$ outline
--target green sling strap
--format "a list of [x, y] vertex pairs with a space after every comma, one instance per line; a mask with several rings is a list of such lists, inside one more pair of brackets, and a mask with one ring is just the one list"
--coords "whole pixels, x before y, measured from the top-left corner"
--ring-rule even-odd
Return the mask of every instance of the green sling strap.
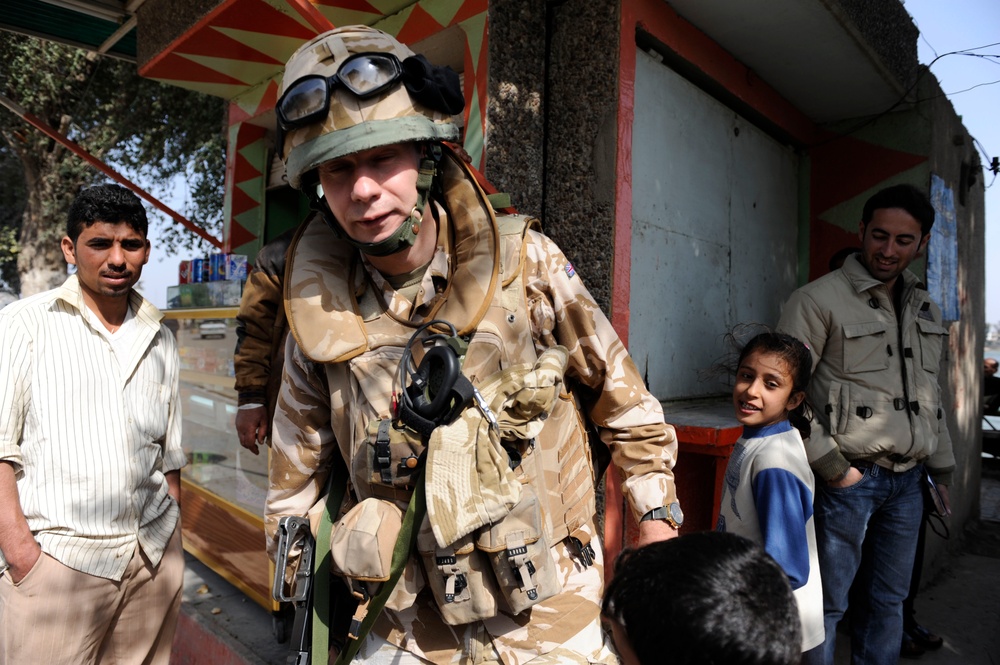
[[[328, 497], [318, 529], [314, 552], [312, 596], [313, 607], [312, 618], [312, 638], [311, 663], [326, 663], [328, 659], [329, 647], [329, 628], [331, 621], [331, 559], [330, 546], [332, 527], [335, 515], [339, 513], [347, 489], [348, 472], [345, 464], [335, 450], [333, 457], [332, 469]], [[322, 660], [316, 656], [324, 653]]]
[[[335, 457], [328, 498], [318, 530], [315, 552], [313, 579], [312, 663], [316, 665], [327, 662], [321, 654], [329, 654], [329, 628], [331, 620], [330, 594], [331, 570], [330, 538], [334, 517], [339, 511], [346, 492], [347, 480], [347, 470], [341, 458]], [[394, 547], [389, 578], [370, 602], [367, 614], [360, 627], [357, 639], [350, 640], [337, 659], [335, 665], [344, 665], [353, 659], [383, 608], [402, 573], [415, 545], [419, 526], [426, 512], [423, 473], [418, 479], [402, 522], [401, 529]]]
[[383, 583], [378, 593], [372, 598], [366, 615], [357, 634], [357, 639], [350, 640], [337, 659], [335, 665], [344, 665], [352, 661], [366, 636], [370, 631], [397, 583], [415, 546], [419, 527], [426, 512], [426, 506], [424, 490], [424, 477], [422, 473], [418, 479], [406, 511], [393, 552], [389, 579]]

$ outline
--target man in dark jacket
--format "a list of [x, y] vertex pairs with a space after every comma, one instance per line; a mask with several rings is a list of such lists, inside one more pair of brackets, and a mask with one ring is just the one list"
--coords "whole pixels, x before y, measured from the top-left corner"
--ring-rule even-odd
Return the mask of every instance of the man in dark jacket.
[[237, 317], [237, 342], [234, 361], [238, 407], [235, 423], [241, 446], [258, 455], [258, 443], [266, 445], [270, 437], [270, 427], [280, 384], [288, 328], [282, 300], [286, 253], [296, 229], [289, 229], [261, 248], [246, 284]]

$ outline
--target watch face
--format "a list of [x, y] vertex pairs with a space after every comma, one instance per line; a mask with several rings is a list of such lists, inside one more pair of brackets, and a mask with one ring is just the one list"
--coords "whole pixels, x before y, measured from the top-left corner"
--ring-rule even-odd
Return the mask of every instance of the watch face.
[[684, 519], [684, 515], [679, 503], [677, 502], [673, 502], [668, 506], [669, 515], [669, 519], [678, 526], [682, 526]]

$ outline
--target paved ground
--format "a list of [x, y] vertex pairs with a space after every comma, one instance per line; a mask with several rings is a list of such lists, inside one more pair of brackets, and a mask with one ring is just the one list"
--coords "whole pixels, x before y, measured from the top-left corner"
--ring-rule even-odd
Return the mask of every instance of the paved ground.
[[189, 554], [185, 554], [186, 560], [185, 580], [181, 616], [174, 642], [171, 665], [262, 665], [283, 664], [287, 662], [288, 644], [279, 644], [275, 638], [272, 617], [270, 613]]
[[[918, 615], [921, 622], [946, 639], [941, 650], [924, 654], [918, 661], [924, 665], [1000, 665], [1000, 460], [984, 460], [980, 523], [962, 535], [963, 545], [934, 578], [927, 580], [918, 600]], [[274, 665], [287, 663], [288, 647], [275, 641], [272, 615], [189, 555], [182, 614], [170, 665]], [[849, 640], [842, 634], [838, 642], [837, 665], [849, 665]]]

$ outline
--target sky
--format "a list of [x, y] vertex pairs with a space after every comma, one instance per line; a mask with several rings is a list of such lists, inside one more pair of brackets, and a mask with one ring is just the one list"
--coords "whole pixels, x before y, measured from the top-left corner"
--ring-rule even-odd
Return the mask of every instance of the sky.
[[[981, 163], [987, 167], [994, 156], [1000, 156], [1000, 27], [1000, 0], [906, 0], [904, 4], [921, 33], [918, 43], [919, 60], [923, 64], [931, 64], [931, 69], [970, 133], [979, 142]], [[981, 176], [986, 186], [986, 322], [1000, 325], [1000, 178], [984, 169]], [[141, 287], [144, 294], [158, 307], [165, 307], [167, 286], [177, 284], [178, 262], [189, 255], [166, 256], [158, 237], [159, 222], [151, 228], [152, 256], [143, 273]], [[163, 198], [165, 203], [184, 214], [189, 197], [183, 180], [178, 180], [172, 192]], [[945, 55], [946, 53], [971, 50], [974, 55]]]
[[[936, 77], [969, 132], [979, 142], [981, 163], [987, 168], [993, 157], [1000, 157], [1000, 41], [1000, 3], [996, 0], [906, 0], [904, 5], [921, 33], [918, 43], [919, 60], [924, 65], [932, 63], [929, 69]], [[984, 168], [986, 223], [985, 237], [986, 267], [985, 291], [987, 323], [1000, 324], [1000, 178]], [[970, 50], [977, 55], [943, 54]]]
[[[168, 224], [177, 224], [173, 220], [169, 220], [165, 215], [152, 207], [147, 201], [143, 202], [150, 214], [150, 226], [148, 236], [152, 247], [149, 261], [143, 270], [138, 288], [147, 299], [158, 308], [165, 309], [167, 300], [167, 287], [179, 284], [179, 264], [181, 260], [196, 258], [195, 254], [183, 251], [177, 255], [166, 253], [161, 237], [161, 230]], [[150, 191], [153, 196], [158, 198], [169, 207], [183, 215], [190, 209], [190, 196], [185, 178], [179, 177], [174, 180], [172, 191], [161, 197]]]

